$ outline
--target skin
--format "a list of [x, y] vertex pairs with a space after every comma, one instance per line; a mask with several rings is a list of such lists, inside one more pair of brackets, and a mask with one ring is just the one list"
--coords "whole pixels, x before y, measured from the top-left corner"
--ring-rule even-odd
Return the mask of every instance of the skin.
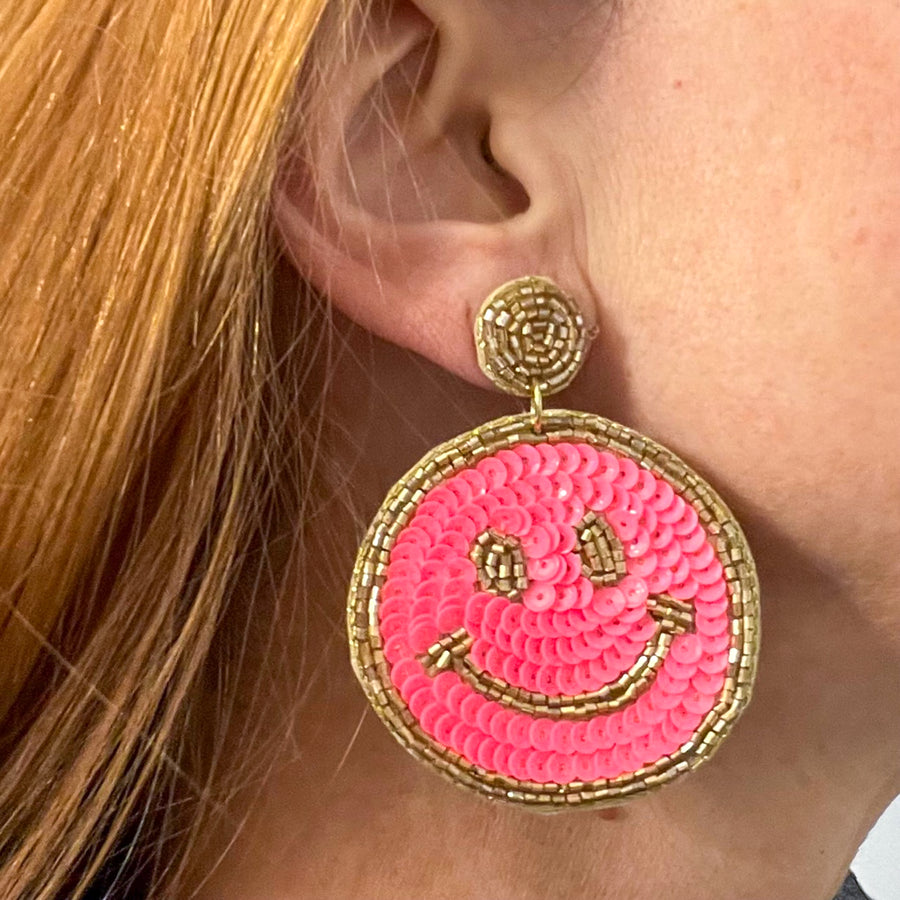
[[[392, 483], [434, 443], [518, 406], [484, 389], [469, 333], [475, 308], [488, 291], [509, 277], [532, 271], [550, 275], [577, 297], [599, 333], [583, 372], [557, 405], [600, 413], [643, 431], [681, 455], [718, 488], [742, 523], [757, 561], [762, 585], [762, 652], [753, 701], [715, 757], [684, 779], [615, 810], [546, 817], [489, 804], [445, 782], [401, 751], [368, 707], [348, 665], [343, 633], [343, 595], [359, 529], [340, 509], [330, 513], [337, 549], [329, 550], [339, 577], [311, 576], [308, 560], [297, 560], [296, 593], [310, 604], [302, 632], [323, 653], [315, 676], [301, 666], [298, 616], [278, 607], [284, 641], [278, 678], [270, 688], [277, 717], [265, 776], [236, 795], [206, 863], [225, 855], [201, 897], [619, 898], [828, 900], [835, 893], [863, 836], [900, 788], [900, 553], [900, 389], [900, 6], [893, 0], [730, 2], [719, 0], [626, 1], [612, 20], [603, 4], [462, 2], [421, 5], [420, 13], [386, 26], [375, 59], [396, 60], [410, 33], [436, 23], [442, 36], [432, 88], [399, 138], [432, 202], [426, 211], [400, 178], [386, 195], [371, 180], [385, 175], [353, 159], [386, 144], [373, 131], [352, 144], [349, 164], [363, 185], [353, 198], [329, 172], [327, 139], [318, 159], [330, 212], [313, 227], [307, 194], [291, 179], [276, 200], [276, 215], [292, 265], [331, 293], [345, 345], [333, 382], [329, 420], [355, 437], [334, 444], [333, 459], [350, 474], [356, 509], [365, 521]], [[435, 138], [425, 125], [448, 121], [437, 108], [470, 109], [488, 107], [494, 165], [456, 165], [481, 138], [481, 120], [460, 115]], [[344, 101], [321, 129], [337, 129], [365, 85], [349, 71]], [[271, 655], [262, 644], [250, 654], [264, 673]], [[400, 211], [388, 222], [387, 195]]]

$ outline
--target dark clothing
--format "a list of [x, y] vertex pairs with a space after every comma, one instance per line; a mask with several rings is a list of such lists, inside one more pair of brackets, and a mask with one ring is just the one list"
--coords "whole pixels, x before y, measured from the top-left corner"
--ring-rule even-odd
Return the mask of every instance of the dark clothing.
[[873, 900], [861, 888], [856, 878], [852, 872], [849, 872], [839, 892], [833, 900]]

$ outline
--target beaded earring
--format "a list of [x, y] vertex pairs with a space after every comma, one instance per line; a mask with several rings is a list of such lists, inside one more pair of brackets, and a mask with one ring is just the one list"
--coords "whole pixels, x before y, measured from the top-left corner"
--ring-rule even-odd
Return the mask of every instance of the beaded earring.
[[759, 649], [759, 588], [754, 563], [741, 528], [717, 493], [675, 454], [627, 427], [584, 412], [543, 409], [543, 397], [567, 386], [583, 362], [586, 340], [583, 319], [574, 301], [547, 278], [529, 276], [502, 285], [485, 300], [475, 323], [477, 354], [481, 369], [505, 392], [530, 398], [530, 411], [488, 422], [433, 449], [393, 487], [375, 517], [359, 550], [349, 594], [347, 620], [353, 668], [376, 712], [403, 747], [452, 781], [491, 798], [547, 810], [622, 803], [697, 767], [714, 753], [750, 700]]

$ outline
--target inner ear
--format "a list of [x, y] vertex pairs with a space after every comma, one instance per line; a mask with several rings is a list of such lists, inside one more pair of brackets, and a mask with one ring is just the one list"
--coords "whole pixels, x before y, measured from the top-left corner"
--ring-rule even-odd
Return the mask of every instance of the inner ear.
[[394, 223], [451, 220], [486, 223], [505, 220], [529, 208], [529, 198], [525, 188], [496, 161], [490, 146], [490, 119], [485, 106], [453, 95], [462, 81], [441, 52], [441, 35], [434, 26], [424, 29], [420, 39], [387, 69], [362, 97], [347, 124], [344, 136], [343, 190], [372, 217]]
[[[554, 250], [555, 236], [566, 234], [547, 220], [561, 205], [537, 202], [545, 185], [535, 145], [517, 140], [509, 122], [524, 118], [520, 103], [506, 102], [521, 62], [505, 31], [482, 13], [480, 4], [393, 0], [370, 0], [351, 23], [343, 23], [337, 47], [323, 38], [320, 59], [287, 142], [273, 189], [273, 218], [284, 248], [297, 270], [351, 320], [372, 333], [414, 351], [473, 382], [484, 385], [473, 348], [472, 325], [480, 300], [499, 284], [530, 270], [558, 274], [561, 255]], [[498, 47], [514, 60], [500, 60]]]

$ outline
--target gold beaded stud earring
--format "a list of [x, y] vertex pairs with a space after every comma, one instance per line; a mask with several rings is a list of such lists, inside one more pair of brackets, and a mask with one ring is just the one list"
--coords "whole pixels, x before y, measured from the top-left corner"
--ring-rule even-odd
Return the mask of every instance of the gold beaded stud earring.
[[454, 782], [486, 797], [548, 810], [620, 803], [698, 767], [719, 746], [750, 699], [759, 648], [759, 589], [754, 563], [741, 528], [717, 493], [675, 454], [623, 425], [581, 411], [543, 409], [543, 398], [571, 382], [585, 355], [585, 327], [576, 303], [547, 278], [528, 276], [502, 285], [483, 303], [474, 326], [480, 368], [504, 391], [530, 399], [530, 411], [486, 423], [433, 449], [390, 490], [359, 549], [348, 600], [347, 620], [353, 668], [377, 713], [404, 748]]

